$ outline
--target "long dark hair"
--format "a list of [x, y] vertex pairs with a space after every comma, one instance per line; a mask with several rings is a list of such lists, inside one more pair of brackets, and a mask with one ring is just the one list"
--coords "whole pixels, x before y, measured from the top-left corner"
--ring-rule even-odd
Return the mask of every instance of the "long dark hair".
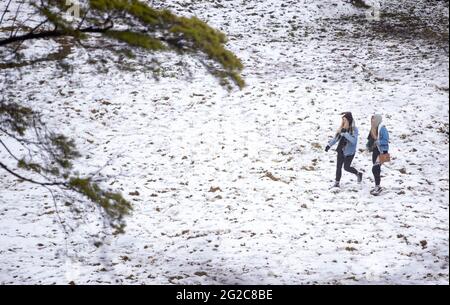
[[[354, 120], [353, 116], [351, 112], [343, 112], [342, 114], [341, 112], [342, 118], [346, 118], [349, 123], [349, 129], [348, 127], [349, 133], [353, 134], [354, 130], [353, 126], [354, 122]], [[343, 125], [341, 125], [336, 134], [336, 136], [339, 136], [341, 132], [342, 126]]]

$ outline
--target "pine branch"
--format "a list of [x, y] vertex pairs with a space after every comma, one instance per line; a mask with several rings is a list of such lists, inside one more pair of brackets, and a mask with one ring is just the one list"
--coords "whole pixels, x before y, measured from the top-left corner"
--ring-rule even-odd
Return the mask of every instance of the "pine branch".
[[[73, 33], [67, 32], [69, 31], [60, 30], [56, 29], [49, 31], [43, 31], [38, 33], [30, 32], [24, 35], [16, 36], [5, 39], [0, 41], [0, 46], [4, 46], [16, 42], [22, 42], [27, 40], [38, 39], [58, 37], [69, 36], [73, 36]], [[82, 29], [78, 31], [74, 31], [74, 33], [105, 33], [113, 27], [113, 24], [112, 24], [104, 28], [89, 27]]]
[[42, 186], [66, 186], [67, 188], [67, 184], [66, 183], [58, 182], [39, 182], [29, 178], [24, 177], [10, 169], [4, 164], [1, 161], [0, 163], [0, 168], [2, 168], [9, 173], [17, 178], [30, 183]]

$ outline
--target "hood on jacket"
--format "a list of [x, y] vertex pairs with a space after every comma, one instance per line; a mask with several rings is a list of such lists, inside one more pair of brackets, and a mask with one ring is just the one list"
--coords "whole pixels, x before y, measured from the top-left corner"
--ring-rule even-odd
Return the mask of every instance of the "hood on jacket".
[[379, 114], [374, 114], [373, 117], [373, 121], [371, 122], [373, 130], [374, 129], [378, 129], [382, 122], [382, 116]]

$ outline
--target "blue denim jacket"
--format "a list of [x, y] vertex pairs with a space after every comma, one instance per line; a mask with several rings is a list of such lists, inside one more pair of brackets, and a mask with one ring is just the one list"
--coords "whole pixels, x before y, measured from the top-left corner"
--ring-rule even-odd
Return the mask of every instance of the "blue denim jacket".
[[358, 142], [358, 138], [359, 132], [357, 127], [353, 127], [353, 133], [348, 132], [337, 135], [331, 140], [330, 140], [328, 145], [331, 147], [340, 141], [340, 140], [342, 136], [346, 138], [347, 142], [347, 143], [343, 150], [344, 156], [350, 156], [355, 154], [356, 152]]
[[378, 135], [379, 133], [379, 138], [376, 142], [375, 140], [375, 144], [378, 148], [378, 149], [381, 153], [384, 152], [388, 152], [389, 150], [389, 133], [387, 129], [384, 125], [381, 125], [379, 128]]

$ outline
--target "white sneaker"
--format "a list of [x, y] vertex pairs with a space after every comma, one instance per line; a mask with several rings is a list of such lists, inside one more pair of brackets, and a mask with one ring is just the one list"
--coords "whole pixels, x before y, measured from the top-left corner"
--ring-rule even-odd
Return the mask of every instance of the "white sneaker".
[[369, 192], [371, 193], [369, 194], [376, 196], [380, 195], [380, 194], [382, 191], [383, 190], [382, 187], [378, 186], [377, 186]]

